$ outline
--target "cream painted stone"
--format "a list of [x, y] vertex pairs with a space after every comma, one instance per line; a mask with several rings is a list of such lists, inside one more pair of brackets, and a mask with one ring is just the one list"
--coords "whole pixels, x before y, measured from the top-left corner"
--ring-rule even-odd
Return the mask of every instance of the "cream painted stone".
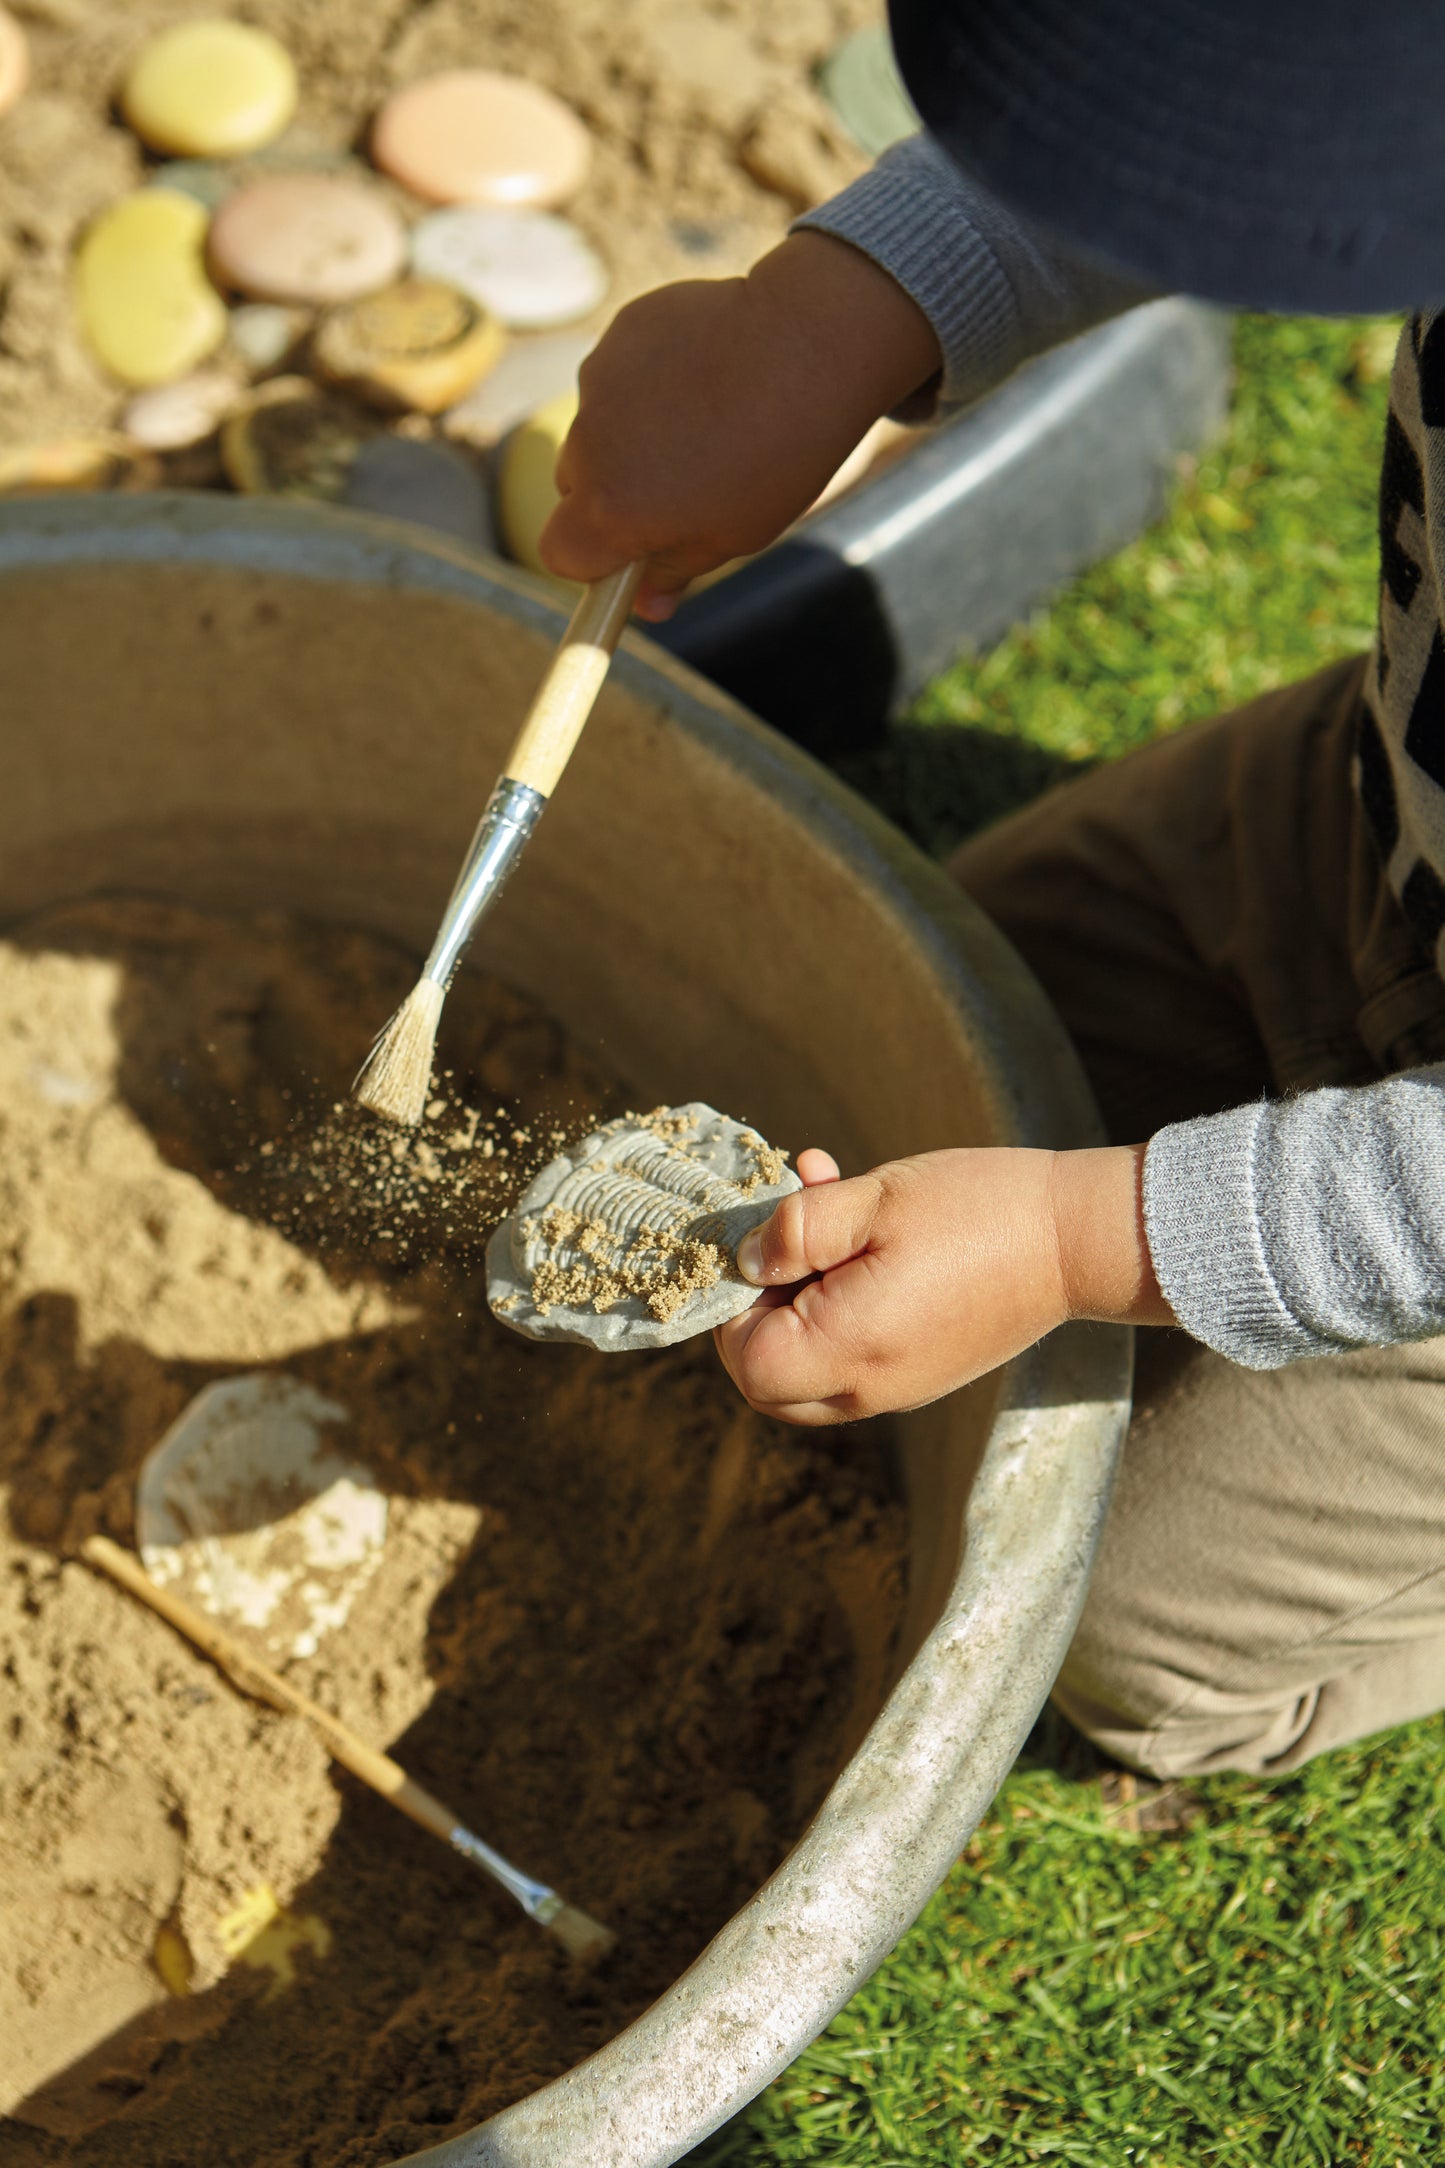
[[219, 282], [257, 300], [297, 304], [327, 305], [352, 300], [389, 284], [402, 271], [407, 247], [400, 217], [379, 190], [342, 177], [307, 172], [256, 179], [226, 199], [212, 221], [209, 242], [210, 263]]

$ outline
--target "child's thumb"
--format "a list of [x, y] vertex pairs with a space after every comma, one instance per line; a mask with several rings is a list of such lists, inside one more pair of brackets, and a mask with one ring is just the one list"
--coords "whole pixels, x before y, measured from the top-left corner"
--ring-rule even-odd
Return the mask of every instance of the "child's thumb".
[[882, 1184], [871, 1174], [850, 1180], [821, 1183], [786, 1196], [766, 1222], [746, 1235], [737, 1250], [737, 1266], [745, 1279], [758, 1286], [786, 1285], [825, 1272], [855, 1256], [867, 1246], [882, 1194]]

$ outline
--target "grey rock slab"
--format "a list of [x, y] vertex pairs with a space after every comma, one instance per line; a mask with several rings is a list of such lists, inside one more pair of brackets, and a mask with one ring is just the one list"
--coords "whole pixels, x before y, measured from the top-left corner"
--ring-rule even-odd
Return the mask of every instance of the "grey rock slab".
[[487, 487], [481, 472], [462, 454], [446, 445], [383, 434], [362, 447], [348, 470], [339, 501], [354, 509], [412, 522], [481, 549], [496, 549]]
[[739, 1315], [756, 1301], [759, 1290], [732, 1273], [689, 1296], [671, 1317], [658, 1318], [642, 1294], [627, 1294], [602, 1311], [559, 1302], [540, 1310], [532, 1294], [537, 1266], [550, 1259], [562, 1268], [589, 1261], [580, 1247], [549, 1243], [542, 1224], [551, 1213], [574, 1212], [581, 1222], [604, 1223], [613, 1239], [605, 1253], [591, 1260], [605, 1267], [621, 1262], [646, 1227], [686, 1241], [713, 1243], [731, 1260], [742, 1237], [769, 1217], [780, 1199], [803, 1185], [788, 1167], [772, 1183], [759, 1179], [768, 1147], [756, 1131], [699, 1101], [644, 1117], [628, 1116], [603, 1125], [543, 1167], [491, 1238], [487, 1252], [488, 1302], [499, 1320], [529, 1338], [567, 1340], [610, 1351], [660, 1348], [699, 1335]]

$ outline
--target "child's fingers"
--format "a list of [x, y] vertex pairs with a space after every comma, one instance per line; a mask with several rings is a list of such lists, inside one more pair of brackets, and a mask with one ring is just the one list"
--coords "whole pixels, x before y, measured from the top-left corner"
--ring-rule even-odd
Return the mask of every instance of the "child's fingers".
[[806, 1188], [840, 1180], [840, 1169], [832, 1155], [820, 1148], [806, 1148], [799, 1153], [796, 1163], [796, 1170]]
[[737, 1252], [737, 1265], [744, 1278], [757, 1285], [789, 1284], [814, 1274], [824, 1273], [856, 1256], [866, 1246], [884, 1190], [876, 1175], [869, 1174], [846, 1182], [826, 1177], [784, 1198], [768, 1221], [745, 1237]]
[[781, 1287], [765, 1292], [751, 1310], [718, 1330], [716, 1341], [725, 1367], [748, 1402], [758, 1410], [801, 1422], [839, 1421], [861, 1412], [858, 1395], [867, 1371], [865, 1314], [870, 1295], [877, 1293], [869, 1260], [855, 1259], [791, 1295]]
[[539, 553], [548, 570], [558, 577], [583, 582], [594, 581], [620, 569], [631, 560], [626, 548], [620, 545], [614, 529], [590, 516], [582, 494], [565, 494], [554, 508], [538, 540]]

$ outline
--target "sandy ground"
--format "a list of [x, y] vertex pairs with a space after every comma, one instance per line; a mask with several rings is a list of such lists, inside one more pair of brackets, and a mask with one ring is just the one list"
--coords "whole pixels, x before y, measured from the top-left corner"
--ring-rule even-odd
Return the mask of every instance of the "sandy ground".
[[[374, 1027], [411, 980], [407, 959], [372, 938], [134, 902], [59, 911], [0, 942], [0, 1824], [0, 2159], [9, 2167], [360, 2167], [437, 2142], [568, 2067], [648, 2005], [779, 1861], [881, 1698], [899, 1613], [904, 1529], [877, 1435], [798, 1432], [754, 1418], [727, 1386], [707, 1342], [633, 1358], [522, 1342], [486, 1314], [479, 1247], [501, 1201], [557, 1128], [618, 1107], [614, 1093], [531, 1004], [478, 975], [447, 1006], [456, 1070], [421, 1147], [398, 1160], [372, 1124], [332, 1110]], [[483, 1834], [619, 1931], [615, 1959], [588, 1977], [467, 1866], [334, 1769], [303, 1725], [242, 1699], [204, 1659], [74, 1556], [89, 1531], [132, 1542], [135, 1473], [148, 1450], [203, 1384], [256, 1368], [300, 1378], [349, 1411], [340, 1436], [391, 1502], [386, 1553], [346, 1624], [290, 1675], [403, 1763]], [[507, 1110], [482, 1129], [456, 1108]]]

